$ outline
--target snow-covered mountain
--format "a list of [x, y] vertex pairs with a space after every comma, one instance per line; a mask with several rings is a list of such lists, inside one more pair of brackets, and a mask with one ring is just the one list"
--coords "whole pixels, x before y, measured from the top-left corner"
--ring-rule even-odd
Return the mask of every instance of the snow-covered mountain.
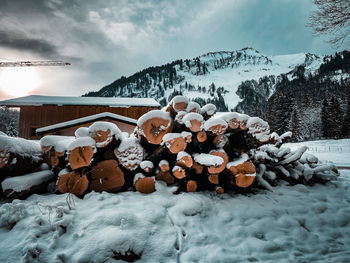
[[[237, 111], [268, 119], [275, 118], [273, 105], [280, 96], [287, 97], [290, 101], [278, 105], [287, 113], [271, 123], [283, 123], [283, 129], [272, 126], [281, 133], [285, 128], [290, 128], [293, 109], [311, 113], [301, 119], [305, 123], [299, 126], [304, 126], [313, 118], [313, 132], [303, 131], [302, 139], [315, 139], [322, 138], [320, 113], [323, 99], [334, 95], [342, 108], [344, 114], [346, 101], [345, 96], [347, 83], [350, 83], [350, 53], [346, 51], [330, 56], [320, 56], [308, 53], [302, 53], [285, 55], [267, 56], [252, 48], [245, 48], [235, 51], [229, 51], [211, 52], [191, 59], [177, 60], [165, 65], [147, 68], [128, 77], [123, 77], [95, 92], [90, 92], [83, 96], [124, 97], [152, 97], [165, 106], [175, 95], [181, 94], [201, 104], [212, 103], [216, 105], [219, 111]], [[304, 103], [303, 108], [299, 105], [306, 95], [310, 95], [310, 101]]]
[[[91, 92], [87, 96], [123, 96], [152, 97], [164, 104], [167, 103], [174, 92], [180, 92], [184, 95], [192, 99], [200, 98], [207, 100], [219, 99], [221, 94], [229, 111], [233, 110], [241, 100], [237, 92], [238, 87], [243, 81], [250, 80], [259, 80], [259, 78], [266, 76], [272, 76], [276, 77], [281, 74], [290, 72], [297, 66], [304, 65], [309, 72], [313, 73], [319, 66], [322, 62], [322, 57], [312, 54], [298, 53], [300, 54], [273, 56], [266, 56], [251, 48], [246, 48], [236, 51], [229, 51], [211, 52], [192, 59], [178, 60], [169, 64], [158, 67], [153, 67], [146, 69], [127, 78], [123, 77], [119, 79], [97, 92]], [[269, 94], [273, 93], [274, 85], [271, 85]]]

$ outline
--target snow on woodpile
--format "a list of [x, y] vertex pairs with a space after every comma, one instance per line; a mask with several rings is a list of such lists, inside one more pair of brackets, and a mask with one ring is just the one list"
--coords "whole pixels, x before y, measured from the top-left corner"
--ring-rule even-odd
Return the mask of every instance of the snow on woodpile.
[[200, 109], [200, 113], [203, 114], [207, 114], [209, 116], [213, 116], [216, 112], [216, 106], [213, 104], [209, 103], [205, 105]]
[[115, 150], [114, 152], [120, 164], [124, 167], [132, 171], [137, 169], [139, 167], [145, 156], [145, 152], [138, 139], [134, 136], [129, 136], [131, 137], [123, 137], [120, 144]]
[[140, 167], [141, 169], [145, 169], [147, 168], [152, 169], [154, 168], [154, 164], [150, 161], [143, 161], [140, 163]]
[[224, 162], [223, 158], [222, 157], [209, 154], [205, 154], [204, 153], [200, 154], [195, 154], [194, 157], [195, 162], [196, 162], [202, 165], [207, 166], [218, 166], [223, 164]]
[[[192, 127], [193, 124], [191, 123], [194, 121], [198, 121], [196, 122], [202, 123], [203, 121], [203, 116], [200, 114], [194, 112], [190, 112], [185, 115], [182, 120], [183, 124], [188, 128]], [[202, 127], [199, 128], [202, 129]]]
[[70, 144], [75, 140], [75, 138], [70, 136], [49, 135], [48, 135], [40, 139], [40, 144], [42, 148], [47, 148], [47, 150], [50, 150], [51, 146], [56, 152], [65, 152]]
[[248, 132], [254, 137], [260, 141], [263, 142], [267, 142], [270, 138], [270, 129], [268, 123], [260, 118], [256, 117], [250, 117], [247, 122], [247, 127], [249, 130]]
[[249, 160], [249, 156], [246, 154], [242, 154], [240, 157], [233, 161], [228, 163], [227, 166], [228, 170], [231, 166], [236, 166], [242, 164], [247, 161]]
[[52, 171], [48, 170], [46, 170], [42, 171], [36, 172], [21, 176], [13, 177], [9, 177], [4, 180], [1, 184], [3, 191], [10, 190], [11, 190], [15, 192], [21, 192], [27, 190], [29, 190], [31, 187], [39, 185], [53, 180], [54, 179], [54, 175]]
[[200, 105], [197, 103], [192, 101], [190, 102], [189, 102], [187, 107], [186, 110], [188, 112], [198, 112], [196, 113], [200, 112]]
[[76, 148], [81, 147], [90, 146], [94, 148], [95, 144], [96, 144], [94, 140], [90, 137], [79, 137], [72, 141], [67, 147], [67, 151], [71, 151]]
[[205, 122], [203, 126], [203, 127], [205, 131], [209, 131], [214, 134], [218, 135], [219, 134], [223, 134], [226, 130], [228, 126], [227, 122], [221, 119], [222, 118], [217, 118], [213, 117], [206, 121]]
[[92, 134], [98, 131], [107, 131], [109, 130], [111, 135], [115, 135], [117, 139], [121, 135], [121, 131], [116, 124], [115, 124], [111, 122], [102, 121], [98, 121], [89, 126], [89, 133]]
[[0, 135], [0, 152], [7, 152], [16, 154], [16, 155], [32, 157], [37, 160], [41, 159], [42, 151], [40, 145], [41, 144], [37, 141], [27, 140], [22, 138], [12, 137]]

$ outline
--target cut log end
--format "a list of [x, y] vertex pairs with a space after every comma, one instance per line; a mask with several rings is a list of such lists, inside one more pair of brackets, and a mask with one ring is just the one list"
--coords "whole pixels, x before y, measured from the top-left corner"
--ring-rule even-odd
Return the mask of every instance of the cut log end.
[[185, 174], [185, 170], [182, 167], [178, 166], [174, 166], [173, 171], [172, 169], [173, 175], [174, 177], [178, 179], [181, 179], [185, 178], [186, 172]]
[[205, 131], [201, 131], [197, 133], [196, 137], [198, 142], [202, 143], [206, 141], [207, 139], [207, 133]]
[[6, 151], [0, 151], [0, 169], [4, 167], [8, 162], [10, 158], [10, 153]]
[[208, 177], [209, 182], [215, 185], [218, 185], [219, 183], [219, 174], [210, 174]]
[[240, 173], [235, 177], [236, 185], [239, 187], [244, 188], [248, 187], [252, 185], [255, 179], [255, 174], [248, 174]]
[[70, 172], [68, 170], [67, 173], [61, 174], [58, 179], [57, 184], [58, 190], [62, 193], [70, 193], [79, 196], [83, 195], [88, 188], [89, 182], [87, 177], [85, 174], [81, 174], [75, 171]]
[[223, 194], [225, 192], [223, 187], [217, 186], [215, 189], [216, 193], [219, 194]]
[[172, 121], [170, 124], [170, 120], [161, 118], [159, 117], [154, 117], [145, 121], [141, 126], [142, 132], [141, 134], [143, 134], [148, 142], [149, 143], [153, 144], [157, 144], [157, 145], [161, 143], [164, 135], [168, 133], [172, 130]]
[[160, 168], [162, 172], [166, 172], [170, 170], [169, 162], [165, 160], [163, 160], [159, 162], [159, 168]]
[[175, 178], [171, 175], [169, 171], [164, 171], [166, 172], [160, 171], [159, 171], [156, 176], [156, 179], [162, 181], [166, 182], [167, 185], [170, 185], [174, 183], [175, 182]]
[[92, 146], [81, 146], [83, 147], [78, 147], [69, 152], [68, 157], [69, 162], [72, 169], [75, 170], [82, 167], [86, 167], [89, 166], [92, 160], [93, 155], [94, 151]]
[[187, 183], [186, 188], [187, 192], [196, 192], [197, 188], [197, 183], [195, 181], [191, 180], [190, 179]]
[[187, 144], [185, 138], [181, 137], [177, 137], [165, 142], [166, 147], [168, 148], [171, 153], [176, 154], [180, 152], [185, 150], [187, 146]]
[[155, 183], [153, 178], [151, 177], [145, 177], [143, 178], [139, 178], [135, 183], [135, 187], [136, 191], [147, 194], [155, 191]]
[[109, 129], [105, 130], [107, 131], [99, 130], [97, 130], [92, 133], [91, 136], [95, 141], [96, 143], [96, 147], [101, 148], [103, 148], [107, 146], [113, 141], [113, 137], [114, 137]]
[[125, 182], [124, 175], [123, 171], [119, 167], [117, 161], [113, 160], [107, 160], [100, 162], [92, 168], [91, 173], [91, 183], [90, 188], [95, 191], [100, 192], [104, 191], [115, 192], [120, 190], [123, 186]]
[[217, 150], [219, 151], [211, 151], [210, 154], [214, 156], [218, 156], [222, 158], [223, 159], [223, 163], [220, 165], [216, 166], [212, 166], [208, 167], [208, 172], [211, 174], [218, 174], [222, 172], [226, 167], [227, 164], [229, 160], [227, 154], [223, 151]]

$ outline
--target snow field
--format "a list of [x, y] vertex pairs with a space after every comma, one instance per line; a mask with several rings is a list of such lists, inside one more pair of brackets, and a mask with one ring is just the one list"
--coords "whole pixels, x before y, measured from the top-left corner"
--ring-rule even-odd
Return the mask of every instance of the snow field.
[[[67, 195], [33, 195], [25, 201], [17, 200], [0, 205], [0, 262], [119, 262], [112, 258], [115, 252], [124, 253], [129, 250], [141, 255], [141, 262], [349, 262], [350, 256], [350, 199], [350, 171], [343, 171], [338, 180], [324, 185], [305, 186], [301, 185], [289, 186], [285, 181], [273, 188], [274, 192], [260, 191], [255, 194], [224, 194], [220, 196], [213, 193], [181, 193], [177, 195], [172, 194], [173, 189], [157, 182], [157, 192], [148, 195], [132, 192], [126, 192], [115, 194], [91, 192], [83, 200]], [[71, 209], [66, 205], [69, 200]]]

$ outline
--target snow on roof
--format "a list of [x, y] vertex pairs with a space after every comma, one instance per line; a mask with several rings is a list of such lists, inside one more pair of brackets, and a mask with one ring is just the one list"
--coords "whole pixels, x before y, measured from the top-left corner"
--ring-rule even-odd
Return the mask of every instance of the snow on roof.
[[104, 97], [78, 97], [56, 96], [29, 95], [29, 96], [22, 97], [1, 101], [0, 102], [0, 106], [30, 106], [53, 105], [60, 105], [58, 106], [67, 105], [89, 105], [87, 106], [96, 105], [101, 106], [120, 107], [143, 106], [154, 107], [158, 107], [161, 105], [152, 98], [136, 98]]
[[36, 129], [36, 133], [41, 133], [63, 128], [74, 126], [80, 124], [89, 122], [94, 121], [100, 119], [109, 118], [117, 120], [121, 122], [123, 122], [131, 124], [136, 126], [137, 122], [137, 120], [127, 117], [112, 113], [108, 112], [104, 112], [97, 114], [88, 116], [56, 124], [47, 126], [40, 128]]

